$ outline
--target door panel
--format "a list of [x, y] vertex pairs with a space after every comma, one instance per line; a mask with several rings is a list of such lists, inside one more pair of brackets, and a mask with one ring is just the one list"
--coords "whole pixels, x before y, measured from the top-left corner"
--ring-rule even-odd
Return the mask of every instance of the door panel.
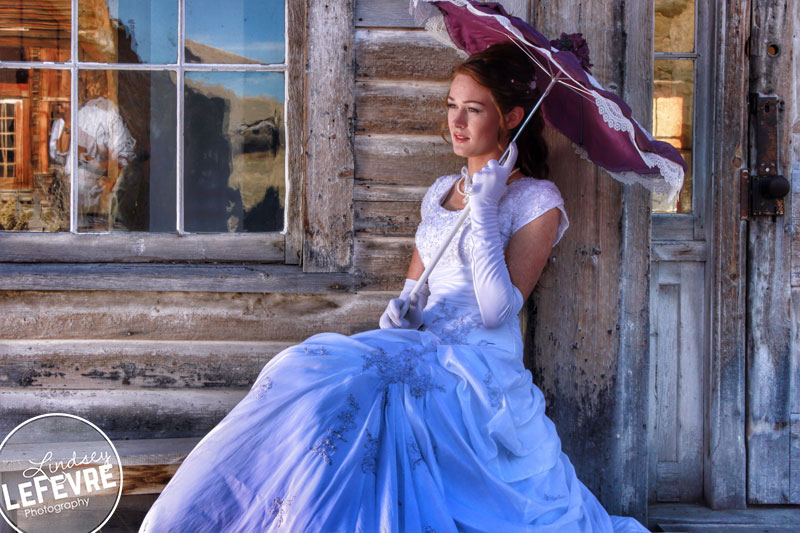
[[650, 465], [649, 502], [685, 502], [698, 501], [702, 498], [703, 424], [703, 347], [705, 316], [704, 309], [704, 262], [658, 262], [653, 264], [650, 289], [651, 313], [650, 374], [651, 394], [649, 408], [649, 461]]

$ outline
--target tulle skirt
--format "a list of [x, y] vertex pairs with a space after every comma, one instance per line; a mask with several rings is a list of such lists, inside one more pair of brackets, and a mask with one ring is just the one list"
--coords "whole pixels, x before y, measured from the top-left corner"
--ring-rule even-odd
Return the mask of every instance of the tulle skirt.
[[544, 414], [544, 397], [521, 362], [521, 354], [490, 346], [448, 345], [428, 331], [374, 330], [350, 336], [322, 332], [281, 352], [264, 367], [249, 393], [190, 453], [148, 513], [140, 531], [211, 532], [437, 532], [599, 532], [648, 531], [632, 519], [609, 516], [599, 502], [578, 479], [568, 458], [563, 453], [553, 424]]

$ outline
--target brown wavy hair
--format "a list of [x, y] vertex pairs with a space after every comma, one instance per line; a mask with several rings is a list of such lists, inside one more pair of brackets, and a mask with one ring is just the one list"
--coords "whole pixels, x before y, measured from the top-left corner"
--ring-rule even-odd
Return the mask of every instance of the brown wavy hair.
[[[541, 92], [533, 85], [534, 77], [534, 68], [530, 59], [514, 44], [509, 42], [491, 46], [482, 52], [474, 54], [455, 67], [451, 76], [451, 82], [459, 73], [469, 76], [475, 81], [489, 90], [494, 104], [500, 114], [501, 128], [505, 130], [504, 116], [517, 106], [522, 107], [525, 112], [521, 123], [509, 131], [511, 140], [539, 98]], [[519, 151], [516, 166], [520, 168], [525, 175], [545, 180], [549, 175], [549, 168], [547, 164], [548, 151], [542, 135], [544, 121], [541, 115], [541, 110], [537, 110], [516, 141]], [[445, 119], [441, 129], [441, 133], [446, 142], [450, 143], [445, 135], [448, 125]]]

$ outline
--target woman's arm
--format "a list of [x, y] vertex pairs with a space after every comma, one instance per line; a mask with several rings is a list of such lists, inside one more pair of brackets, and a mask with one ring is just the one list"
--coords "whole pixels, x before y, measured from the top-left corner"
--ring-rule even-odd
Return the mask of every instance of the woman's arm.
[[535, 286], [550, 254], [558, 229], [560, 217], [560, 212], [558, 208], [552, 208], [527, 224], [513, 234], [505, 250], [505, 256], [511, 282], [515, 285], [522, 295], [523, 302], [527, 299]]
[[422, 261], [418, 251], [416, 247], [415, 247], [411, 257], [410, 263], [407, 272], [406, 278], [411, 279], [418, 280], [424, 272], [424, 265]]

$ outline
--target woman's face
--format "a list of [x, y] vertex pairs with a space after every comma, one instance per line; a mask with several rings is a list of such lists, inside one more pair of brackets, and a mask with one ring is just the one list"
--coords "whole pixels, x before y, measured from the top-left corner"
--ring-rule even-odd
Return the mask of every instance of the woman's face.
[[498, 143], [501, 117], [492, 100], [490, 90], [479, 84], [470, 76], [463, 74], [457, 74], [453, 80], [447, 97], [448, 115], [448, 125], [453, 143], [453, 150], [457, 155], [468, 158], [496, 158], [503, 152]]

